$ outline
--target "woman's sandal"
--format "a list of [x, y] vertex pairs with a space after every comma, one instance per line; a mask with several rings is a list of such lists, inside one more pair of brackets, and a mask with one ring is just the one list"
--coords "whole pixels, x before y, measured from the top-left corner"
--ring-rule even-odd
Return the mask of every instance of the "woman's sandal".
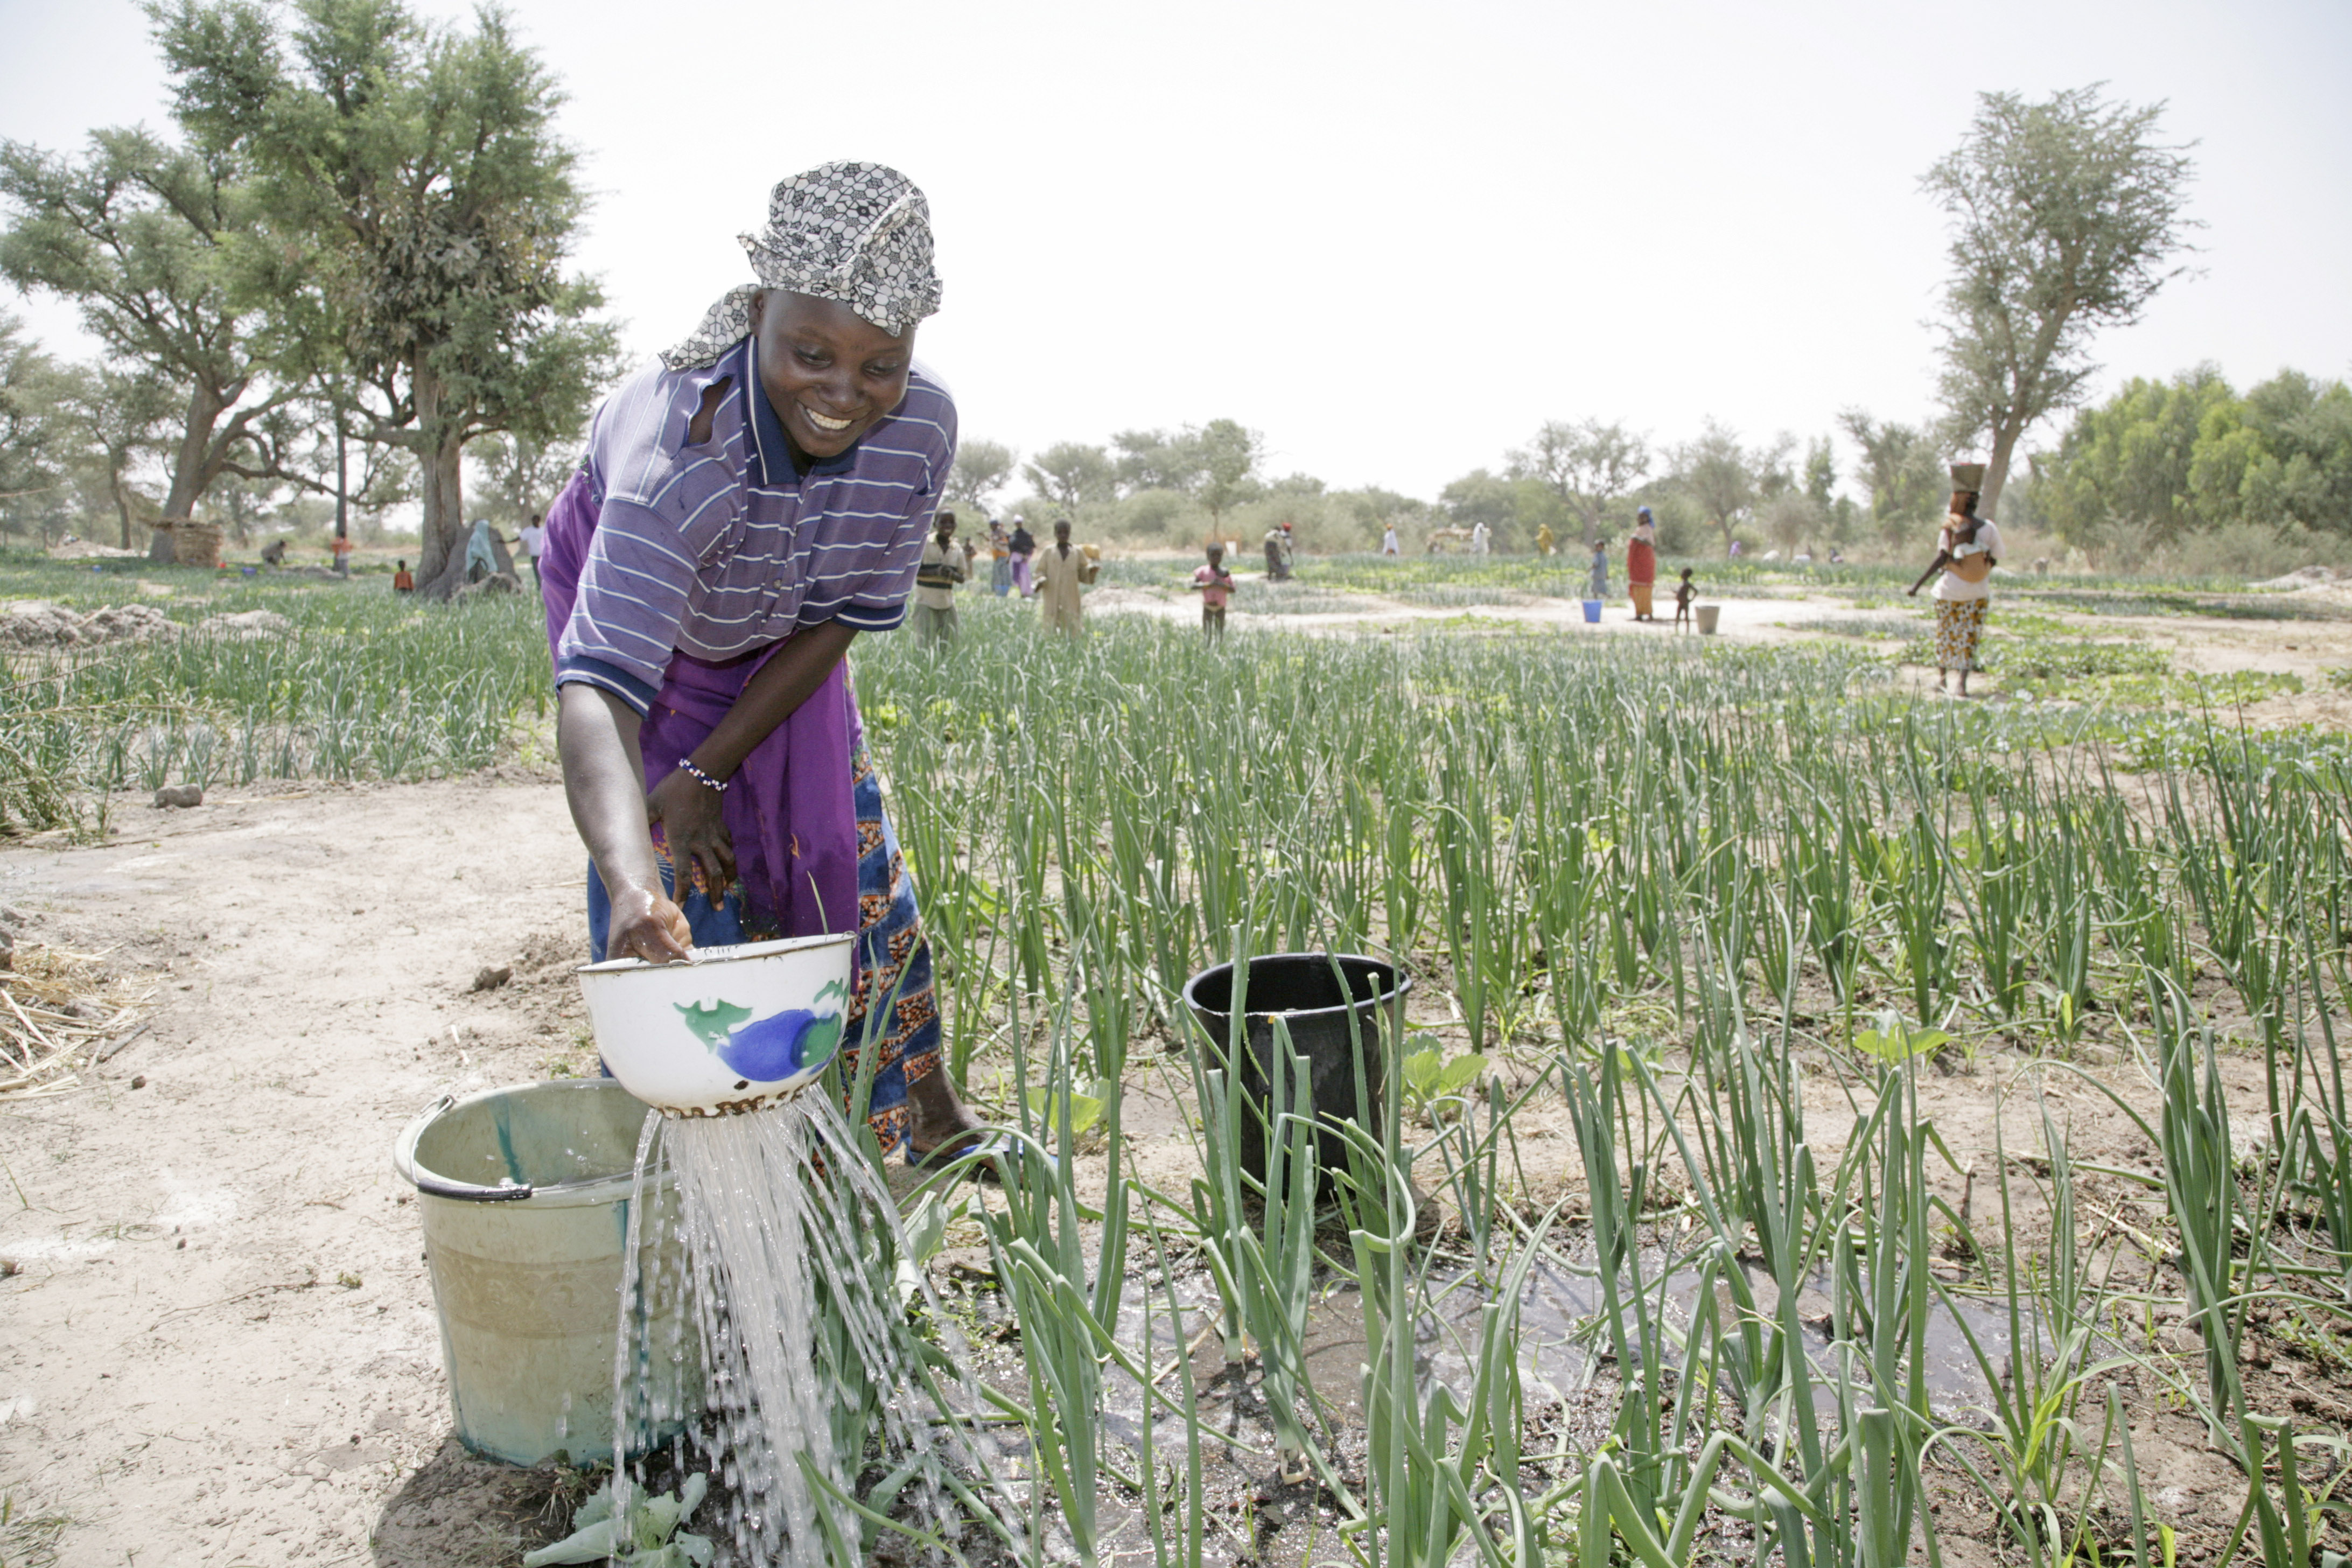
[[972, 1163], [967, 1173], [972, 1179], [998, 1175], [1000, 1160], [1017, 1169], [1022, 1156], [1020, 1140], [1003, 1132], [982, 1130], [971, 1137], [954, 1139], [929, 1152], [918, 1152], [908, 1144], [908, 1162], [911, 1169], [934, 1173], [971, 1158]]

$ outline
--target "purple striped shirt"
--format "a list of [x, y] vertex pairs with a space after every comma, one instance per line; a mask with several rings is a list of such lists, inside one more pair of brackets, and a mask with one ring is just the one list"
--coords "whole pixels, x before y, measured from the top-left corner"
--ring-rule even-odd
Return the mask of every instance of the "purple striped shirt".
[[[656, 364], [623, 384], [596, 412], [584, 466], [600, 512], [556, 658], [556, 683], [587, 682], [614, 691], [644, 715], [661, 688], [674, 652], [721, 662], [783, 639], [798, 629], [836, 620], [860, 630], [888, 630], [903, 621], [921, 549], [952, 462], [957, 435], [956, 407], [947, 389], [919, 363], [910, 374], [904, 401], [845, 453], [795, 472], [783, 430], [759, 384], [755, 341], [748, 338], [707, 369], [670, 372]], [[706, 388], [730, 379], [704, 445], [687, 446], [688, 427]]]

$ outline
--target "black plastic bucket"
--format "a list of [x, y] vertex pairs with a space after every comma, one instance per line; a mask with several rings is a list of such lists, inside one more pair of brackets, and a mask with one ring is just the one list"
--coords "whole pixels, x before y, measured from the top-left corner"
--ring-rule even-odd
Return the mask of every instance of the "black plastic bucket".
[[[1288, 953], [1250, 959], [1246, 987], [1248, 1056], [1235, 1075], [1245, 1102], [1255, 1113], [1241, 1137], [1242, 1167], [1262, 1184], [1266, 1180], [1265, 1128], [1275, 1037], [1272, 1019], [1283, 1019], [1294, 1054], [1306, 1060], [1318, 1127], [1316, 1153], [1325, 1195], [1332, 1189], [1331, 1173], [1347, 1168], [1346, 1139], [1328, 1126], [1349, 1120], [1377, 1135], [1385, 1076], [1385, 1037], [1402, 1028], [1403, 999], [1412, 981], [1394, 966], [1360, 954]], [[1231, 1036], [1234, 966], [1227, 963], [1193, 975], [1184, 989], [1184, 999], [1213, 1045], [1213, 1065], [1222, 1066]], [[1365, 1100], [1359, 1103], [1355, 1052], [1361, 1040]]]

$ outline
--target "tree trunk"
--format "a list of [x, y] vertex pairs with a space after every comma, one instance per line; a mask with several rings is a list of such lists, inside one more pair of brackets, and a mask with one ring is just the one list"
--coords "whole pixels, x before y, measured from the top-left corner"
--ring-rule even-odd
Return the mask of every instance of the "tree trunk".
[[[206, 485], [206, 464], [210, 452], [214, 429], [228, 403], [218, 390], [200, 380], [191, 391], [166, 500], [161, 516], [165, 520], [189, 520]], [[173, 555], [170, 534], [159, 528], [151, 538], [150, 559], [158, 562], [170, 562]]]
[[2011, 417], [2004, 417], [1994, 424], [1992, 444], [1983, 487], [1979, 501], [1979, 515], [1997, 520], [1997, 505], [2005, 482], [2007, 471], [2022, 432], [2021, 424]]
[[423, 510], [418, 578], [421, 584], [435, 584], [455, 556], [462, 572], [465, 530], [460, 456], [465, 437], [462, 422], [444, 417], [445, 389], [439, 380], [420, 371], [414, 377]]

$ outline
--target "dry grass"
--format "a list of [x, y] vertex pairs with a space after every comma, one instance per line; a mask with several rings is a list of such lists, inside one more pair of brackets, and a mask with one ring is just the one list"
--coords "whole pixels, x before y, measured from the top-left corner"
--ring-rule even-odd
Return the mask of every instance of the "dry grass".
[[111, 973], [100, 955], [82, 954], [47, 945], [27, 943], [16, 949], [14, 970], [0, 974], [0, 1094], [29, 1098], [67, 1091], [79, 1085], [82, 1073], [128, 1040], [150, 995]]
[[0, 1568], [49, 1568], [58, 1561], [58, 1542], [71, 1521], [64, 1514], [22, 1506], [14, 1494], [0, 1496]]

